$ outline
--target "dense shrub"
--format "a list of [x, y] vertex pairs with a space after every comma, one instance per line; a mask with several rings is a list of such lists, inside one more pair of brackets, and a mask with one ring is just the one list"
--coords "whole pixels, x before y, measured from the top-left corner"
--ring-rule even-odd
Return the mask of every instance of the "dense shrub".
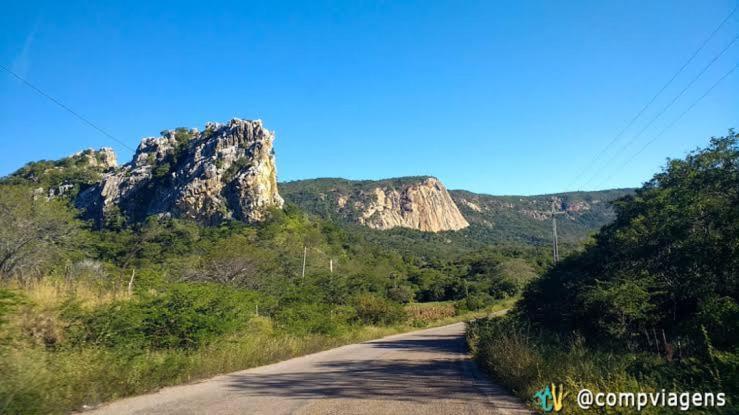
[[144, 294], [138, 299], [127, 301], [117, 301], [103, 307], [88, 311], [74, 304], [68, 305], [63, 317], [71, 323], [72, 341], [76, 343], [88, 343], [105, 346], [133, 350], [160, 349], [195, 349], [220, 335], [234, 331], [244, 326], [253, 315], [259, 297], [253, 292], [237, 290], [215, 285], [198, 285], [176, 284], [163, 293]]
[[[535, 391], [552, 382], [561, 382], [568, 391], [587, 388], [594, 392], [633, 391], [721, 391], [731, 398], [739, 393], [737, 344], [739, 340], [739, 138], [732, 130], [727, 137], [712, 139], [708, 148], [691, 153], [683, 160], [670, 160], [665, 169], [632, 195], [615, 201], [617, 219], [598, 233], [593, 243], [582, 252], [565, 259], [527, 287], [514, 313], [505, 319], [476, 321], [468, 326], [468, 338], [478, 360], [501, 382], [525, 399], [530, 399]], [[730, 400], [724, 413], [739, 413], [738, 403]], [[567, 405], [568, 413], [585, 413], [573, 401]], [[641, 413], [672, 413], [667, 409], [649, 407]]]
[[410, 287], [406, 286], [399, 286], [388, 289], [387, 294], [388, 299], [396, 302], [403, 303], [409, 303], [413, 299], [414, 293]]
[[739, 219], [739, 154], [738, 136], [732, 132], [726, 137], [712, 139], [708, 148], [691, 153], [683, 160], [670, 160], [664, 170], [656, 175], [632, 196], [615, 201], [617, 217], [614, 223], [603, 228], [596, 237], [596, 241], [583, 252], [564, 261], [530, 286], [523, 297], [520, 310], [540, 326], [563, 333], [578, 330], [592, 341], [596, 339], [604, 346], [629, 350], [654, 350], [649, 344], [657, 340], [668, 343], [674, 352], [679, 346], [682, 353], [701, 353], [704, 328], [714, 347], [732, 351], [739, 342]]
[[459, 314], [460, 313], [470, 311], [475, 311], [480, 310], [494, 303], [495, 299], [490, 295], [486, 293], [472, 293], [463, 299], [456, 302], [455, 306]]
[[401, 305], [395, 303], [373, 294], [366, 293], [355, 296], [352, 302], [353, 306], [356, 311], [356, 316], [359, 321], [365, 324], [380, 325], [387, 325], [403, 321], [406, 317], [405, 312]]
[[354, 310], [347, 306], [337, 307], [319, 303], [294, 303], [279, 310], [276, 315], [276, 319], [288, 332], [299, 335], [312, 334], [336, 335], [346, 328], [349, 322], [354, 316]]
[[74, 210], [64, 200], [47, 200], [45, 196], [26, 186], [13, 186], [0, 184], [0, 281], [12, 279], [27, 281], [45, 274], [66, 258], [76, 255], [75, 246], [81, 233], [80, 222], [76, 220]]
[[6, 319], [6, 315], [10, 313], [19, 300], [16, 294], [6, 289], [0, 288], [0, 327], [7, 323]]

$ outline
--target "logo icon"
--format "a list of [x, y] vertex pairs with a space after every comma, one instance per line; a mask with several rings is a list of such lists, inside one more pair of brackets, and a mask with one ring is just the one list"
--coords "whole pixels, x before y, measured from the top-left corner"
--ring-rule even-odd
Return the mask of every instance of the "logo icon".
[[536, 391], [533, 398], [538, 401], [538, 405], [544, 413], [559, 412], [562, 408], [563, 399], [568, 395], [564, 391], [563, 386], [560, 384], [559, 388], [553, 383], [540, 390]]

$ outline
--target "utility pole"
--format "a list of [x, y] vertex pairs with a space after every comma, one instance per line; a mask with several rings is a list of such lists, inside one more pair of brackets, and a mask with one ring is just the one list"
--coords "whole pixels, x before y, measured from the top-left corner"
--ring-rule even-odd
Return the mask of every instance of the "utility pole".
[[554, 197], [552, 198], [551, 213], [552, 220], [553, 240], [553, 261], [555, 264], [559, 262], [558, 241], [557, 227], [556, 220], [556, 215], [560, 215], [566, 213], [561, 211], [555, 210], [556, 202]]
[[333, 261], [334, 260], [330, 259], [330, 273], [333, 273]]
[[304, 253], [302, 265], [302, 277], [301, 277], [304, 281], [305, 276], [306, 262], [307, 250], [307, 246], [304, 246]]
[[128, 285], [128, 294], [129, 296], [132, 295], [133, 291], [133, 287], [135, 274], [135, 267], [132, 271], [131, 277], [129, 282]]

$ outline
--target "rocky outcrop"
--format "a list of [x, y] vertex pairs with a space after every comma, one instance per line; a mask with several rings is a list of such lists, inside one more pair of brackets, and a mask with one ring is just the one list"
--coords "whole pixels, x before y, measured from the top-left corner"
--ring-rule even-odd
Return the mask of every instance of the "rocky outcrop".
[[320, 179], [296, 181], [280, 184], [281, 188], [287, 200], [305, 210], [330, 220], [362, 224], [371, 228], [383, 230], [399, 227], [408, 228], [426, 232], [454, 231], [466, 228], [468, 224], [442, 183], [434, 177], [421, 176], [390, 179], [375, 181], [355, 181], [340, 179]]
[[107, 147], [103, 147], [98, 150], [88, 149], [73, 154], [73, 155], [69, 157], [76, 161], [78, 165], [94, 169], [103, 170], [109, 170], [117, 167], [117, 159], [115, 153], [112, 148]]
[[78, 196], [76, 204], [99, 224], [112, 215], [123, 215], [130, 220], [139, 221], [150, 215], [165, 215], [192, 219], [204, 224], [215, 224], [225, 219], [235, 219], [251, 222], [262, 221], [270, 208], [283, 206], [283, 201], [277, 190], [275, 159], [273, 151], [274, 133], [264, 128], [260, 120], [255, 121], [232, 119], [228, 124], [208, 123], [204, 131], [180, 129], [164, 132], [161, 137], [143, 139], [136, 151], [132, 161], [104, 176], [101, 182], [84, 191]]
[[465, 228], [469, 225], [449, 195], [443, 184], [437, 178], [428, 178], [421, 182], [414, 183], [400, 189], [376, 187], [372, 192], [372, 197], [368, 203], [358, 202], [357, 208], [361, 211], [359, 222], [375, 229], [389, 229], [397, 227], [409, 228], [427, 232], [454, 231]]
[[[480, 194], [462, 190], [439, 190], [444, 188], [438, 180], [427, 176], [398, 178], [376, 181], [360, 181], [335, 178], [323, 178], [280, 183], [280, 193], [289, 202], [312, 214], [331, 221], [356, 223], [379, 229], [385, 229], [396, 226], [428, 231], [459, 229], [464, 228], [457, 237], [472, 244], [492, 244], [504, 242], [546, 244], [551, 243], [551, 210], [553, 197], [556, 208], [567, 213], [558, 217], [559, 235], [560, 239], [569, 243], [576, 243], [587, 237], [602, 226], [612, 221], [616, 217], [609, 201], [634, 193], [632, 189], [615, 189], [592, 192], [568, 192], [557, 194], [529, 196], [499, 196]], [[440, 216], [435, 212], [447, 212]], [[451, 202], [445, 199], [449, 195]]]

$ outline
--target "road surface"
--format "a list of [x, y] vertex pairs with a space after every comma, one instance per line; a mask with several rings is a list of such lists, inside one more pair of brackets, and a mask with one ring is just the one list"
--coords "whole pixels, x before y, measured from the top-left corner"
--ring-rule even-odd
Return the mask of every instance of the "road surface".
[[425, 415], [448, 414], [531, 414], [521, 402], [490, 382], [479, 372], [467, 354], [463, 322], [452, 325], [386, 337], [382, 339], [346, 346], [265, 366], [219, 376], [199, 383], [166, 388], [158, 392], [117, 401], [84, 414], [292, 414], [421, 414]]

